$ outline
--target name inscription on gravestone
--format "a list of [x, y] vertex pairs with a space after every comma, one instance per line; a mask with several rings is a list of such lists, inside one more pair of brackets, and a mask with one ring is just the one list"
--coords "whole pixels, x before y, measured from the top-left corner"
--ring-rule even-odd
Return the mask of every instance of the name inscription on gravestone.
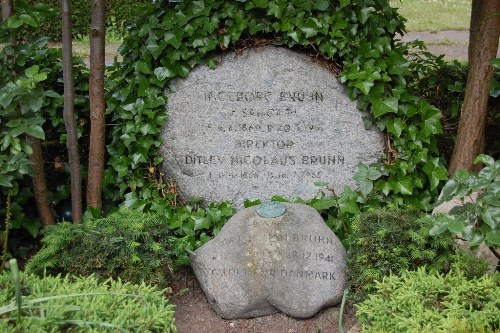
[[[212, 266], [209, 270], [211, 275], [216, 276], [253, 276], [260, 275], [278, 279], [291, 278], [326, 280], [336, 280], [335, 273], [327, 270], [317, 270], [307, 269], [309, 261], [324, 264], [321, 268], [328, 268], [328, 264], [334, 264], [335, 256], [334, 238], [322, 235], [302, 233], [284, 234], [276, 232], [267, 235], [230, 237], [218, 239], [223, 246], [231, 245], [246, 248], [243, 252], [232, 253], [228, 252], [220, 253], [212, 256]], [[269, 255], [275, 261], [281, 265], [281, 260], [292, 261], [300, 266], [300, 269], [292, 269], [288, 270], [274, 265], [269, 266]], [[227, 263], [235, 259], [244, 263], [241, 267], [228, 266]], [[253, 228], [263, 227], [262, 221], [252, 220]], [[254, 245], [263, 246], [268, 250], [263, 250]], [[248, 257], [253, 259], [247, 262]]]
[[194, 252], [191, 258], [191, 264], [209, 301], [217, 312], [225, 318], [243, 318], [270, 314], [279, 310], [295, 317], [304, 318], [312, 316], [323, 307], [337, 304], [341, 299], [346, 279], [345, 273], [346, 253], [340, 241], [328, 227], [315, 209], [302, 204], [286, 204], [286, 211], [284, 215], [276, 218], [266, 218], [255, 215], [255, 207], [242, 209], [228, 221], [216, 237]]
[[244, 199], [269, 198], [276, 193], [285, 196], [310, 198], [318, 192], [313, 182], [320, 180], [330, 182], [340, 189], [345, 185], [356, 186], [352, 178], [359, 162], [369, 163], [377, 161], [383, 149], [381, 133], [365, 130], [360, 113], [331, 73], [305, 56], [287, 49], [271, 47], [250, 50], [237, 57], [233, 54], [224, 56], [220, 65], [214, 71], [202, 66], [193, 70], [188, 78], [175, 81], [175, 92], [169, 94], [168, 105], [169, 120], [163, 131], [165, 142], [161, 147], [166, 173], [177, 181], [179, 192], [190, 197], [202, 197], [210, 201], [230, 200], [241, 208]]

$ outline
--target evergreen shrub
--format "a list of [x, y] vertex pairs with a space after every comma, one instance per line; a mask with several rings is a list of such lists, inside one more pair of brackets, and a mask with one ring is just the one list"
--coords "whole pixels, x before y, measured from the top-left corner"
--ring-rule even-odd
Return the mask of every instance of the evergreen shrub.
[[423, 267], [415, 271], [402, 273], [400, 277], [394, 275], [386, 276], [382, 281], [376, 283], [375, 292], [365, 301], [357, 305], [356, 315], [362, 324], [364, 333], [377, 332], [425, 332], [429, 333], [462, 332], [497, 332], [500, 328], [500, 317], [497, 312], [500, 307], [500, 274], [486, 275], [478, 278], [468, 279], [460, 272], [453, 270], [446, 274], [433, 273], [427, 272]]
[[172, 237], [172, 232], [165, 220], [156, 215], [140, 213], [123, 209], [111, 214], [105, 218], [94, 220], [87, 220], [81, 224], [75, 224], [64, 222], [48, 227], [44, 230], [43, 247], [28, 263], [26, 271], [32, 273], [42, 274], [46, 272], [50, 274], [65, 273], [76, 275], [87, 275], [94, 274], [101, 279], [112, 278], [120, 278], [128, 282], [153, 284], [165, 286], [168, 275], [172, 268], [171, 250], [183, 240]]
[[358, 302], [362, 300], [371, 292], [375, 290], [375, 280], [380, 280], [391, 273], [396, 275], [408, 270], [415, 270], [421, 266], [427, 266], [430, 271], [447, 272], [453, 265], [461, 265], [472, 276], [484, 274], [488, 267], [480, 262], [463, 260], [464, 255], [457, 252], [455, 243], [451, 237], [443, 238], [434, 238], [429, 235], [429, 231], [433, 224], [421, 218], [423, 213], [412, 208], [402, 209], [387, 208], [363, 213], [353, 222], [351, 235], [348, 239], [349, 248], [348, 255], [348, 275], [351, 286], [351, 301]]

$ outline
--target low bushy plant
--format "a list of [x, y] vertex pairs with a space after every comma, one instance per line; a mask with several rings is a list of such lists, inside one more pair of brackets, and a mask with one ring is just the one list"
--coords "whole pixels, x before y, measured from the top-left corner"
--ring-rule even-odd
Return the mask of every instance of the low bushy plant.
[[351, 236], [347, 239], [350, 247], [348, 258], [348, 274], [351, 286], [351, 301], [358, 302], [363, 300], [367, 294], [376, 289], [374, 280], [380, 280], [385, 276], [391, 274], [398, 274], [407, 270], [414, 270], [421, 266], [426, 265], [430, 271], [447, 271], [453, 262], [457, 261], [457, 254], [453, 240], [449, 238], [436, 239], [429, 236], [429, 230], [433, 224], [419, 219], [422, 213], [410, 208], [404, 209], [386, 208], [363, 213], [353, 222]]
[[473, 279], [467, 279], [461, 272], [452, 270], [448, 274], [430, 273], [422, 267], [416, 271], [402, 273], [400, 277], [393, 275], [384, 277], [382, 282], [377, 282], [375, 287], [376, 292], [363, 302], [355, 306], [357, 310], [356, 314], [363, 326], [363, 332], [425, 332], [429, 333], [462, 332], [497, 332], [500, 328], [500, 317], [497, 312], [500, 307], [500, 274], [487, 275]]
[[469, 246], [473, 249], [484, 243], [500, 260], [500, 254], [494, 249], [500, 246], [500, 160], [495, 160], [489, 156], [482, 154], [475, 159], [475, 164], [483, 163], [484, 167], [478, 174], [459, 169], [443, 188], [441, 197], [437, 205], [454, 200], [459, 200], [462, 204], [454, 206], [450, 212], [451, 217], [445, 216], [427, 217], [433, 226], [429, 233], [434, 236], [456, 237], [469, 242]]
[[141, 213], [123, 209], [111, 214], [105, 218], [94, 220], [88, 220], [81, 224], [73, 224], [65, 222], [49, 227], [44, 231], [43, 248], [29, 262], [27, 266], [27, 272], [41, 274], [45, 271], [50, 274], [69, 273], [76, 275], [86, 275], [95, 274], [100, 278], [120, 278], [126, 281], [139, 283], [143, 282], [164, 286], [169, 272], [172, 266], [172, 256], [171, 251], [181, 240], [171, 236], [172, 230], [165, 220], [156, 215]]
[[104, 218], [93, 220], [88, 218], [83, 224], [73, 224], [65, 222], [44, 229], [43, 248], [27, 263], [27, 272], [41, 274], [45, 271], [51, 274], [68, 273], [79, 275], [96, 274], [100, 278], [117, 277], [127, 281], [164, 285], [169, 272], [179, 266], [188, 265], [190, 253], [204, 244], [219, 232], [223, 225], [236, 211], [226, 202], [216, 204], [211, 204], [204, 208], [193, 205], [173, 206], [164, 204], [160, 213], [144, 213], [139, 210], [121, 209]]
[[171, 332], [177, 332], [174, 322], [174, 307], [163, 295], [163, 291], [144, 284], [139, 285], [122, 282], [118, 280], [109, 279], [103, 282], [94, 276], [86, 277], [52, 276], [39, 277], [28, 274], [20, 274], [20, 284], [13, 283], [7, 271], [0, 275], [0, 331], [7, 333], [23, 332], [27, 333], [42, 332]]

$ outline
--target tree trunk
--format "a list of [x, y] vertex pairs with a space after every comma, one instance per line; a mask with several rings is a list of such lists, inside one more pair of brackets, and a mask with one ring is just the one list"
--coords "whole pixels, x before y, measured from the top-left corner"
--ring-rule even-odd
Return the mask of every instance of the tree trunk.
[[470, 22], [479, 26], [471, 52], [469, 63], [469, 67], [466, 90], [459, 125], [457, 136], [449, 168], [449, 172], [452, 174], [458, 169], [472, 170], [474, 158], [482, 152], [484, 147], [484, 132], [487, 110], [487, 106], [493, 70], [491, 64], [491, 60], [495, 58], [498, 48], [500, 33], [500, 0], [486, 0], [482, 2], [480, 18], [479, 22]]
[[2, 20], [5, 21], [11, 16], [13, 15], [14, 6], [13, 4], [13, 0], [1, 0], [2, 14]]
[[54, 224], [54, 221], [50, 206], [50, 202], [48, 198], [48, 191], [45, 178], [44, 167], [44, 162], [42, 152], [40, 139], [31, 136], [27, 136], [28, 140], [30, 141], [33, 152], [30, 157], [30, 159], [33, 165], [34, 173], [32, 177], [32, 182], [36, 204], [42, 225], [46, 226]]
[[481, 22], [482, 7], [484, 0], [472, 0], [471, 14], [470, 25], [469, 36], [468, 57], [469, 61], [472, 57], [472, 50], [474, 49], [478, 34], [480, 25], [477, 23]]
[[90, 37], [90, 66], [89, 89], [91, 126], [89, 154], [88, 184], [87, 189], [87, 205], [99, 211], [102, 207], [102, 201], [101, 197], [104, 166], [105, 146], [105, 109], [104, 86], [105, 52], [105, 4], [104, 0], [92, 0], [92, 15]]
[[63, 114], [67, 135], [67, 145], [69, 160], [71, 179], [71, 194], [72, 214], [73, 222], [78, 223], [82, 221], [82, 193], [81, 186], [80, 163], [78, 147], [77, 130], [76, 120], [74, 114], [74, 84], [73, 71], [72, 48], [72, 27], [71, 10], [69, 0], [61, 0], [62, 28], [63, 67], [64, 95], [64, 109]]

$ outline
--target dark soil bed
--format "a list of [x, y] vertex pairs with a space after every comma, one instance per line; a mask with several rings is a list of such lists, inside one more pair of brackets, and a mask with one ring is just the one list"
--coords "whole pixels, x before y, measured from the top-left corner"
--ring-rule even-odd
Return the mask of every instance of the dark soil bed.
[[[336, 307], [325, 309], [310, 319], [294, 319], [282, 313], [267, 316], [248, 319], [230, 320], [222, 319], [212, 310], [195, 276], [189, 270], [182, 270], [174, 275], [171, 285], [173, 294], [180, 293], [171, 297], [171, 301], [177, 306], [175, 318], [179, 333], [334, 333], [338, 332], [338, 320], [340, 312], [340, 307]], [[359, 332], [359, 327], [352, 307], [346, 306], [343, 318], [344, 332]]]

